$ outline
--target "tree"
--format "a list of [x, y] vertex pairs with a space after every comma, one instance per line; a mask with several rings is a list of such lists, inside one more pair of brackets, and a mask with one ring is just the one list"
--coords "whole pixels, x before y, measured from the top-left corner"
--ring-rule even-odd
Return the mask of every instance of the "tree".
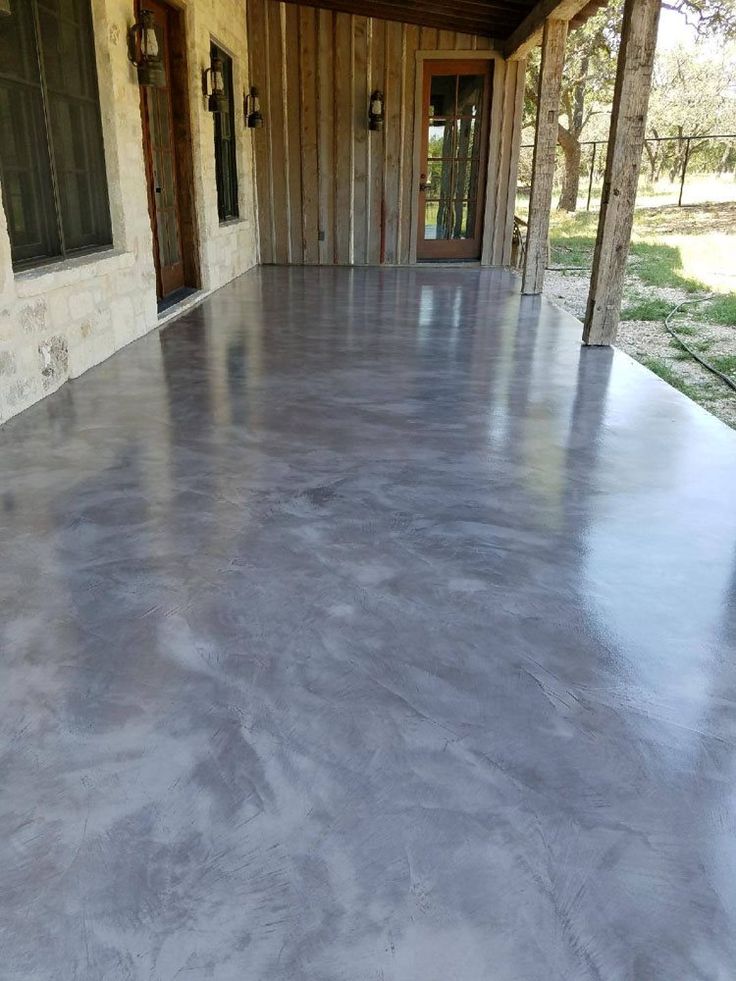
[[673, 136], [677, 138], [666, 142], [646, 144], [650, 180], [654, 183], [664, 170], [673, 181], [682, 173], [686, 155], [716, 170], [728, 163], [727, 144], [717, 144], [704, 138], [710, 134], [736, 132], [736, 46], [732, 44], [704, 50], [681, 47], [662, 53], [655, 65], [649, 115], [649, 131], [656, 137]]
[[[612, 100], [620, 33], [623, 0], [612, 0], [607, 6], [590, 17], [583, 25], [572, 30], [569, 35], [561, 96], [561, 112], [558, 130], [558, 141], [564, 161], [562, 188], [559, 206], [562, 210], [576, 211], [581, 171], [581, 141], [583, 133], [590, 126], [594, 116], [607, 114]], [[736, 0], [667, 0], [662, 7], [677, 11], [703, 36], [719, 35], [726, 38], [736, 37]], [[527, 79], [526, 104], [528, 118], [535, 112], [539, 71], [538, 57], [531, 59]], [[653, 148], [649, 160], [651, 172], [658, 173], [671, 155], [661, 146]], [[666, 97], [666, 87], [661, 91]]]
[[[604, 111], [602, 107], [610, 105], [615, 77], [616, 57], [622, 12], [623, 0], [611, 0], [610, 4], [590, 17], [585, 24], [571, 31], [568, 38], [561, 96], [561, 114], [558, 126], [558, 143], [562, 151], [564, 163], [562, 190], [559, 206], [563, 210], [576, 211], [581, 171], [581, 140], [583, 132], [595, 114]], [[535, 113], [539, 73], [539, 57], [531, 59], [527, 77], [526, 106], [529, 113]]]

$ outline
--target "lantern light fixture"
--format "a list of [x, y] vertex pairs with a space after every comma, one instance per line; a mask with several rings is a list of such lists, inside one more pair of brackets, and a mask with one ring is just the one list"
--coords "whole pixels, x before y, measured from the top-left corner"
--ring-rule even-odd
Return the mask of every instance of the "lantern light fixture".
[[244, 110], [247, 128], [261, 128], [264, 124], [263, 116], [261, 112], [260, 103], [259, 92], [257, 87], [251, 86], [250, 91], [244, 96]]
[[162, 47], [159, 40], [154, 14], [151, 10], [142, 9], [140, 13], [138, 19], [128, 30], [128, 57], [137, 70], [139, 86], [154, 87], [165, 87], [166, 83], [165, 70], [162, 55]]
[[224, 71], [223, 61], [218, 55], [212, 54], [210, 67], [203, 71], [203, 92], [208, 98], [208, 110], [213, 113], [221, 113], [227, 110], [227, 97], [225, 92]]
[[369, 114], [369, 129], [373, 131], [380, 131], [383, 129], [384, 115], [384, 95], [382, 91], [378, 90], [374, 90], [370, 97]]

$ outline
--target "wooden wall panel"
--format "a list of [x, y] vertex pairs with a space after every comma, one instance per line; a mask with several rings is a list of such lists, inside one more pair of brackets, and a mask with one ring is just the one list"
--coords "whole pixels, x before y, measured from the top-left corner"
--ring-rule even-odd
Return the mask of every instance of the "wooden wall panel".
[[319, 182], [318, 159], [318, 126], [319, 108], [317, 94], [317, 36], [316, 29], [318, 13], [315, 7], [299, 6], [299, 61], [301, 137], [302, 211], [302, 251], [304, 263], [319, 264]]
[[415, 128], [416, 53], [419, 49], [419, 28], [414, 25], [403, 25], [404, 38], [402, 99], [402, 111], [404, 119], [400, 166], [401, 176], [398, 257], [400, 262], [410, 262], [410, 255], [414, 217], [413, 200]]
[[353, 50], [352, 15], [337, 12], [334, 16], [334, 35], [335, 39], [334, 58], [334, 136], [335, 158], [334, 183], [335, 215], [335, 237], [334, 262], [341, 265], [353, 262], [353, 163], [354, 147], [352, 138], [353, 120], [353, 94], [350, 82], [352, 68]]
[[401, 149], [403, 138], [403, 94], [402, 89], [403, 25], [397, 22], [387, 22], [385, 42], [385, 70], [383, 86], [386, 101], [385, 106], [386, 117], [383, 138], [383, 228], [381, 261], [391, 265], [398, 261], [399, 245], [399, 225], [401, 214]]
[[[286, 114], [285, 33], [283, 26], [285, 11], [281, 3], [265, 3], [268, 41], [267, 55], [269, 63], [274, 66], [273, 70], [259, 76], [259, 81], [266, 93], [266, 101], [269, 111], [269, 126], [256, 132], [254, 142], [257, 148], [259, 143], [268, 144], [267, 174], [257, 177], [258, 184], [268, 184], [270, 196], [266, 206], [266, 213], [258, 224], [269, 226], [272, 246], [273, 263], [284, 264], [290, 262], [290, 205], [288, 191], [289, 176], [287, 151], [288, 145], [288, 122]], [[263, 195], [258, 198], [259, 210], [263, 204]], [[256, 151], [256, 164], [261, 159]]]
[[319, 138], [317, 167], [319, 188], [319, 231], [319, 261], [321, 265], [333, 264], [335, 255], [335, 215], [334, 211], [335, 153], [334, 128], [335, 115], [334, 98], [334, 67], [333, 60], [334, 38], [334, 17], [331, 11], [318, 10], [318, 51], [317, 66]]
[[[418, 53], [488, 51], [495, 56], [483, 261], [487, 264], [504, 264], [510, 259], [515, 181], [520, 141], [524, 62], [507, 63], [495, 55], [490, 39], [272, 0], [247, 0], [251, 82], [260, 88], [265, 126], [254, 133], [258, 218], [263, 263], [349, 264], [410, 263], [416, 218], [415, 183], [415, 149], [418, 136], [415, 123]], [[384, 91], [386, 116], [383, 132], [368, 131], [369, 96], [375, 88]]]

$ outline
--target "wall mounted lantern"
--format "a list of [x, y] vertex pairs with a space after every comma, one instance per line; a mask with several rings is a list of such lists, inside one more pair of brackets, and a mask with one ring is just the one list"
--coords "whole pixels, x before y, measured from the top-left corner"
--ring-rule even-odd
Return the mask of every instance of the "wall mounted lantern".
[[259, 91], [256, 86], [252, 86], [249, 93], [246, 94], [244, 100], [244, 109], [247, 128], [259, 128], [263, 126], [264, 122], [260, 107]]
[[210, 67], [203, 71], [203, 93], [208, 96], [208, 110], [213, 113], [220, 113], [227, 110], [227, 97], [225, 92], [224, 71], [222, 59], [216, 55], [212, 55]]
[[384, 94], [379, 90], [374, 90], [370, 97], [369, 116], [369, 129], [373, 131], [380, 131], [383, 129], [384, 115]]
[[162, 57], [162, 47], [159, 40], [153, 12], [145, 9], [140, 12], [139, 18], [128, 30], [128, 58], [136, 66], [139, 85], [153, 87], [165, 87], [166, 83], [165, 69]]

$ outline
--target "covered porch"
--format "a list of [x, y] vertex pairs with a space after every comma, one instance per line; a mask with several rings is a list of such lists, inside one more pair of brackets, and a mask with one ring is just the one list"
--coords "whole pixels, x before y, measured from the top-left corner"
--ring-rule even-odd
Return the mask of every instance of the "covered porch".
[[521, 298], [514, 274], [492, 269], [259, 267], [243, 275], [161, 332], [152, 333], [0, 429], [3, 481], [1, 754], [4, 772], [0, 834], [3, 977], [9, 980], [95, 978], [447, 981], [728, 977], [736, 956], [733, 711], [736, 686], [736, 435], [619, 351], [580, 346], [578, 322], [542, 298]]

